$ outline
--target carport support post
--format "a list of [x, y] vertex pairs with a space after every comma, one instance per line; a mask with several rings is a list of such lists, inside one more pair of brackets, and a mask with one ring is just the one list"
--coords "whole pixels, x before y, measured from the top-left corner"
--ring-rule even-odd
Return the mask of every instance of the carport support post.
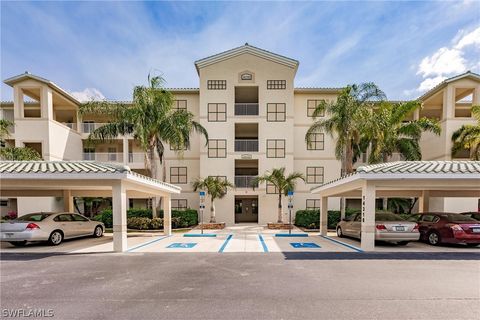
[[163, 218], [164, 234], [167, 236], [171, 236], [172, 232], [171, 219], [171, 197], [169, 196], [164, 196], [163, 201]]
[[71, 192], [71, 190], [64, 190], [63, 192], [64, 210], [66, 212], [74, 212], [74, 207], [73, 198]]
[[115, 182], [112, 188], [113, 229], [113, 247], [115, 252], [123, 252], [127, 250], [127, 210], [126, 201], [127, 197], [126, 192], [126, 188], [120, 180], [119, 182]]
[[325, 236], [327, 236], [327, 231], [328, 211], [328, 197], [322, 197], [321, 200], [320, 220], [320, 228], [319, 226], [320, 231], [320, 235]]
[[375, 186], [372, 182], [366, 181], [362, 187], [362, 210], [361, 233], [361, 249], [364, 251], [374, 251], [375, 247], [375, 207], [376, 193]]
[[424, 212], [429, 212], [429, 203], [430, 193], [428, 190], [424, 190], [423, 192], [422, 190], [422, 195], [420, 196], [419, 203], [419, 211], [423, 213]]

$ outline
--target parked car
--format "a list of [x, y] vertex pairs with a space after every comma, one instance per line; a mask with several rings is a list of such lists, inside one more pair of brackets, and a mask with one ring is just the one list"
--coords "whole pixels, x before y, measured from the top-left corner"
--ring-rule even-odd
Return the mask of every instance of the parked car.
[[463, 212], [460, 214], [467, 216], [468, 216], [476, 220], [479, 220], [480, 222], [480, 212]]
[[[388, 213], [376, 213], [375, 218], [376, 222], [375, 236], [375, 240], [379, 240], [396, 243], [400, 245], [405, 245], [412, 241], [418, 241], [420, 236], [417, 223], [415, 222], [408, 221], [396, 214], [386, 212]], [[349, 216], [350, 217], [339, 222], [336, 229], [338, 237], [348, 236], [357, 238], [361, 238], [361, 213], [360, 213]]]
[[419, 224], [419, 228], [422, 240], [432, 245], [438, 245], [442, 243], [448, 243], [465, 244], [468, 246], [478, 246], [480, 243], [480, 221], [463, 214], [453, 213], [434, 212], [432, 213], [424, 213], [411, 216]]
[[96, 237], [102, 237], [105, 229], [104, 224], [100, 222], [91, 220], [79, 214], [66, 212], [60, 213], [51, 213], [39, 212], [25, 215], [10, 221], [6, 222], [0, 224], [0, 241], [8, 242], [16, 246], [22, 246], [31, 241], [47, 241], [52, 245], [59, 245], [65, 239], [73, 238], [90, 235]]

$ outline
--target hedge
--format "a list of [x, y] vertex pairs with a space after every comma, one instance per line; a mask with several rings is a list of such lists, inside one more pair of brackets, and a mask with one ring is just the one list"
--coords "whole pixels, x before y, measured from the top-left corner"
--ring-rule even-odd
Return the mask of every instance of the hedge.
[[[152, 218], [152, 214], [151, 209], [141, 209], [136, 208], [127, 210], [127, 227], [133, 229], [158, 229], [163, 228], [163, 210], [160, 210], [160, 218]], [[190, 209], [184, 210], [172, 210], [172, 228], [184, 228], [196, 225], [198, 224], [198, 214], [196, 210]], [[113, 224], [112, 209], [106, 209], [92, 219], [103, 222], [106, 228], [112, 228]]]
[[[309, 229], [319, 229], [320, 210], [300, 210], [296, 212], [295, 219], [295, 225], [301, 227]], [[334, 210], [328, 210], [328, 218], [327, 227], [330, 229], [334, 229], [340, 220], [340, 211]], [[347, 208], [345, 214], [347, 217], [358, 212], [358, 209], [353, 209]]]

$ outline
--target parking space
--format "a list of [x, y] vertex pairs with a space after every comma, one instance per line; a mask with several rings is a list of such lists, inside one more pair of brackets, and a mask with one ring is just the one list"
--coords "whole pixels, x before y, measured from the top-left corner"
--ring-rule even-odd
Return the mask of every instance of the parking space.
[[[480, 247], [467, 247], [461, 244], [442, 244], [438, 246], [433, 246], [426, 243], [417, 241], [411, 242], [405, 246], [402, 246], [392, 243], [377, 241], [375, 245], [375, 251], [378, 252], [471, 252], [475, 252], [480, 253]], [[327, 236], [333, 240], [340, 241], [346, 244], [353, 246], [360, 247], [360, 240], [344, 237], [340, 238], [335, 235], [337, 234], [333, 232], [329, 232]]]

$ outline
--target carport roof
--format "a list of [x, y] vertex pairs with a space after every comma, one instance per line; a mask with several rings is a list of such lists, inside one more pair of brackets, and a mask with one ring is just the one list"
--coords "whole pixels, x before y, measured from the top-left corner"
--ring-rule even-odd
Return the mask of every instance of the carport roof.
[[379, 164], [363, 166], [359, 167], [356, 172], [313, 188], [311, 189], [311, 193], [315, 193], [335, 185], [342, 184], [361, 179], [368, 180], [380, 180], [419, 179], [453, 178], [472, 179], [476, 179], [480, 180], [480, 161], [398, 161]]
[[174, 193], [180, 193], [181, 189], [180, 187], [157, 180], [134, 172], [127, 166], [119, 164], [105, 163], [90, 161], [0, 161], [0, 174], [2, 180], [19, 179], [100, 179], [123, 179], [133, 181], [137, 183], [150, 185], [150, 186]]

